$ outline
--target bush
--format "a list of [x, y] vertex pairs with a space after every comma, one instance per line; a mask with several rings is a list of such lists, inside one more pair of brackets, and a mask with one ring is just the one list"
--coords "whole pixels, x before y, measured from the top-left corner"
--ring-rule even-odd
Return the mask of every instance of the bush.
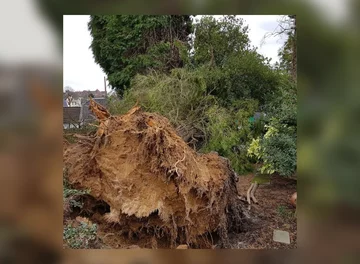
[[234, 101], [230, 110], [216, 105], [212, 107], [207, 111], [207, 115], [209, 122], [207, 127], [208, 139], [205, 145], [201, 150], [205, 152], [212, 151], [216, 151], [222, 156], [227, 157], [230, 161], [232, 166], [237, 173], [241, 174], [253, 169], [247, 155], [247, 145], [252, 136], [251, 126], [249, 121], [249, 117], [252, 116], [257, 106], [257, 102], [254, 100], [245, 100], [243, 101]]
[[138, 102], [145, 111], [155, 112], [167, 117], [178, 133], [186, 142], [200, 142], [204, 140], [206, 136], [206, 118], [205, 114], [209, 107], [216, 102], [215, 98], [207, 93], [204, 78], [198, 71], [192, 71], [185, 69], [174, 69], [170, 75], [154, 72], [148, 75], [137, 75], [133, 81], [130, 89], [125, 93], [124, 98], [120, 101], [110, 101], [110, 112], [113, 114], [124, 114], [133, 106]]
[[277, 120], [272, 120], [272, 125], [266, 127], [269, 128], [263, 138], [258, 137], [252, 141], [248, 149], [248, 156], [256, 158], [262, 165], [260, 169], [261, 173], [271, 174], [277, 172], [283, 176], [291, 176], [296, 170], [297, 165], [296, 160], [296, 155], [297, 151], [296, 146], [296, 130], [285, 125], [281, 125]]
[[265, 138], [263, 141], [264, 154], [264, 158], [263, 158], [266, 163], [271, 164], [274, 169], [278, 173], [283, 176], [290, 176], [295, 173], [296, 167], [296, 138], [288, 134], [284, 133], [279, 133], [269, 138]]

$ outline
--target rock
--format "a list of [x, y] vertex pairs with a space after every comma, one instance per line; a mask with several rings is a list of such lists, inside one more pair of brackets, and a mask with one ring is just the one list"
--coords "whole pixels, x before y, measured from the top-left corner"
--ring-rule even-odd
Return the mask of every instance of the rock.
[[297, 192], [296, 192], [291, 196], [290, 201], [290, 202], [295, 208], [297, 205]]
[[284, 243], [286, 244], [290, 244], [290, 239], [289, 232], [285, 231], [278, 230], [274, 230], [273, 236], [273, 240], [276, 242]]
[[292, 227], [288, 224], [284, 224], [283, 227], [287, 229], [290, 229]]
[[188, 246], [184, 244], [183, 245], [179, 245], [176, 249], [188, 249]]
[[88, 225], [92, 225], [92, 222], [87, 218], [82, 217], [78, 216], [76, 217], [76, 221], [80, 223], [84, 223]]
[[127, 249], [142, 249], [137, 245], [131, 245], [126, 248]]

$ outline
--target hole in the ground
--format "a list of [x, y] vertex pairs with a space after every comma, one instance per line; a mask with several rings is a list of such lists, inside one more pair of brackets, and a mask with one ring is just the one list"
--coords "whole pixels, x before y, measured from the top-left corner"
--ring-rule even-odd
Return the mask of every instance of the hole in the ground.
[[101, 215], [103, 215], [110, 212], [110, 207], [105, 201], [101, 200], [100, 200], [96, 202], [98, 203], [93, 207], [94, 212], [98, 212]]
[[103, 215], [110, 212], [110, 207], [105, 201], [96, 199], [90, 195], [82, 195], [74, 198], [75, 202], [70, 205], [71, 213], [71, 217], [74, 218], [79, 215], [85, 217], [91, 217], [95, 214], [98, 214]]
[[156, 210], [152, 212], [149, 216], [150, 217], [158, 216], [158, 212], [159, 213], [157, 209]]

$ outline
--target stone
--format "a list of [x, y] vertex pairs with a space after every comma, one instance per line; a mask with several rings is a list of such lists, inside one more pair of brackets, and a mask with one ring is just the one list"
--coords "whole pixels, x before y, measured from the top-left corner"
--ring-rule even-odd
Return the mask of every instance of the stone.
[[286, 244], [290, 244], [290, 237], [289, 232], [280, 230], [274, 230], [273, 236], [273, 240], [276, 242], [284, 243]]
[[180, 245], [175, 249], [188, 249], [188, 246], [183, 244], [184, 245]]

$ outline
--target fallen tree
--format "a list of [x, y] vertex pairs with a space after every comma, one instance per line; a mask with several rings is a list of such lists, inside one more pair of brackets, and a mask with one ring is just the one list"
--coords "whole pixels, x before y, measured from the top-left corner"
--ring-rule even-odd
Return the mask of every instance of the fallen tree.
[[218, 236], [221, 247], [230, 247], [228, 236], [229, 230], [238, 232], [242, 230], [246, 221], [243, 213], [245, 206], [238, 198], [236, 186], [237, 175], [231, 168], [228, 160], [213, 152], [206, 154], [198, 154], [184, 142], [176, 133], [166, 118], [156, 114], [143, 112], [139, 107], [133, 107], [127, 114], [120, 116], [111, 116], [106, 109], [91, 100], [90, 107], [100, 122], [96, 135], [90, 136], [80, 136], [78, 142], [68, 147], [64, 156], [69, 183], [78, 188], [90, 190], [90, 195], [96, 199], [104, 201], [110, 206], [110, 213], [104, 215], [104, 221], [121, 225], [123, 233], [132, 236], [140, 237], [145, 235], [168, 240], [170, 247], [174, 248], [180, 244], [186, 244], [192, 247], [202, 248], [211, 247], [213, 235]]

